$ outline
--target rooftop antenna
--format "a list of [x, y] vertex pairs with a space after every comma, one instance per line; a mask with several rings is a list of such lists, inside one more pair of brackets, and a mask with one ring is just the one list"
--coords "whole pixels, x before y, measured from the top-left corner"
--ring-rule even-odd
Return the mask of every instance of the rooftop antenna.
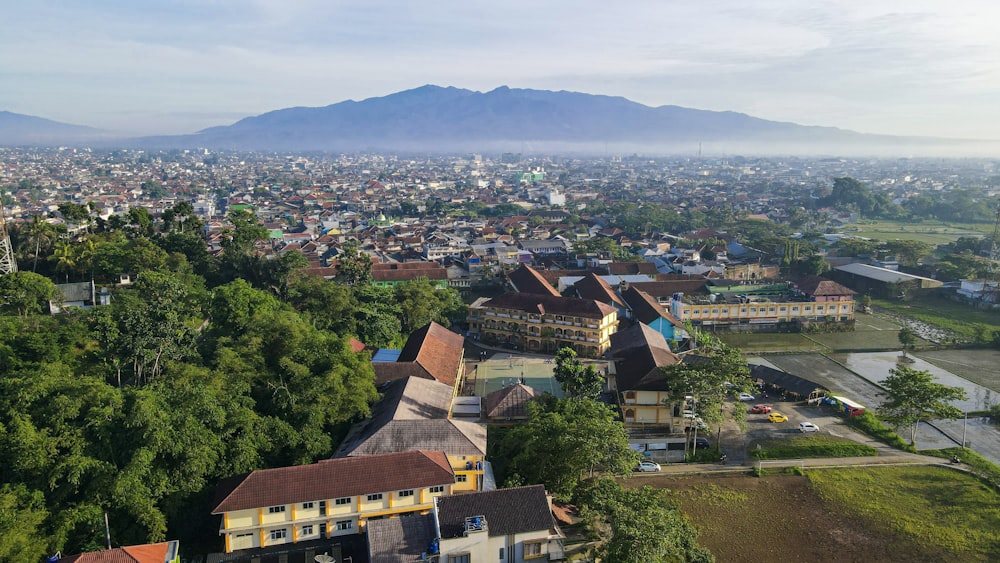
[[6, 222], [2, 202], [0, 202], [0, 275], [11, 274], [17, 272], [17, 267], [9, 237], [6, 228]]

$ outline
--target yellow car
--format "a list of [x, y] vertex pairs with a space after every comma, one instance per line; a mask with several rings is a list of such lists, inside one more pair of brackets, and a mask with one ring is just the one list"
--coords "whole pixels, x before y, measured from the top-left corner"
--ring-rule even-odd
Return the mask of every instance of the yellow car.
[[776, 412], [771, 412], [768, 416], [768, 420], [773, 423], [780, 423], [788, 421], [788, 417], [780, 413]]

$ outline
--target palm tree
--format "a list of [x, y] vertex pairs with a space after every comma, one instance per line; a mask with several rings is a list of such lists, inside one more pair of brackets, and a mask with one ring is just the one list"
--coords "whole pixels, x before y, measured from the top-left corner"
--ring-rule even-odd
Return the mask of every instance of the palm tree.
[[54, 252], [50, 257], [51, 261], [55, 262], [55, 270], [65, 274], [66, 283], [68, 283], [70, 271], [74, 271], [77, 267], [78, 256], [73, 244], [67, 241], [59, 241], [55, 246]]
[[25, 226], [25, 238], [22, 245], [27, 248], [33, 248], [33, 263], [32, 272], [36, 272], [38, 263], [39, 256], [42, 250], [47, 250], [52, 247], [54, 241], [58, 235], [57, 231], [53, 225], [43, 220], [37, 215], [33, 217], [33, 221]]

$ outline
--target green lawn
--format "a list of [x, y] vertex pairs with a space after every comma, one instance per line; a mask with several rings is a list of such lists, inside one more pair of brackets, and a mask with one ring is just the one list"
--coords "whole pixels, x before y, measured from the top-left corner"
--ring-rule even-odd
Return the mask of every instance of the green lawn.
[[719, 338], [729, 345], [740, 348], [746, 353], [783, 352], [801, 352], [824, 351], [824, 346], [813, 341], [798, 333], [718, 333]]
[[891, 531], [919, 545], [943, 548], [964, 560], [989, 560], [1000, 552], [1000, 495], [974, 477], [941, 467], [873, 467], [808, 471], [807, 476], [820, 497], [840, 511], [852, 514], [875, 529]]
[[962, 236], [981, 236], [993, 233], [993, 225], [988, 223], [961, 224], [930, 221], [916, 223], [895, 221], [865, 221], [864, 223], [849, 225], [844, 228], [844, 233], [884, 241], [899, 239], [923, 241], [935, 245], [950, 243]]
[[753, 452], [755, 458], [763, 460], [793, 459], [831, 457], [853, 457], [874, 456], [878, 455], [877, 450], [870, 446], [846, 439], [822, 435], [804, 435], [767, 441], [762, 444], [762, 448]]

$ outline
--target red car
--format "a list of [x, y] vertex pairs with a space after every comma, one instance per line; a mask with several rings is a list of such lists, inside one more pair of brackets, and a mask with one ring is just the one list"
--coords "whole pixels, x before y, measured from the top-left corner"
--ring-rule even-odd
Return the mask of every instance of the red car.
[[769, 413], [772, 411], [772, 407], [770, 405], [758, 404], [751, 408], [751, 413], [758, 413], [756, 414], [765, 413]]

